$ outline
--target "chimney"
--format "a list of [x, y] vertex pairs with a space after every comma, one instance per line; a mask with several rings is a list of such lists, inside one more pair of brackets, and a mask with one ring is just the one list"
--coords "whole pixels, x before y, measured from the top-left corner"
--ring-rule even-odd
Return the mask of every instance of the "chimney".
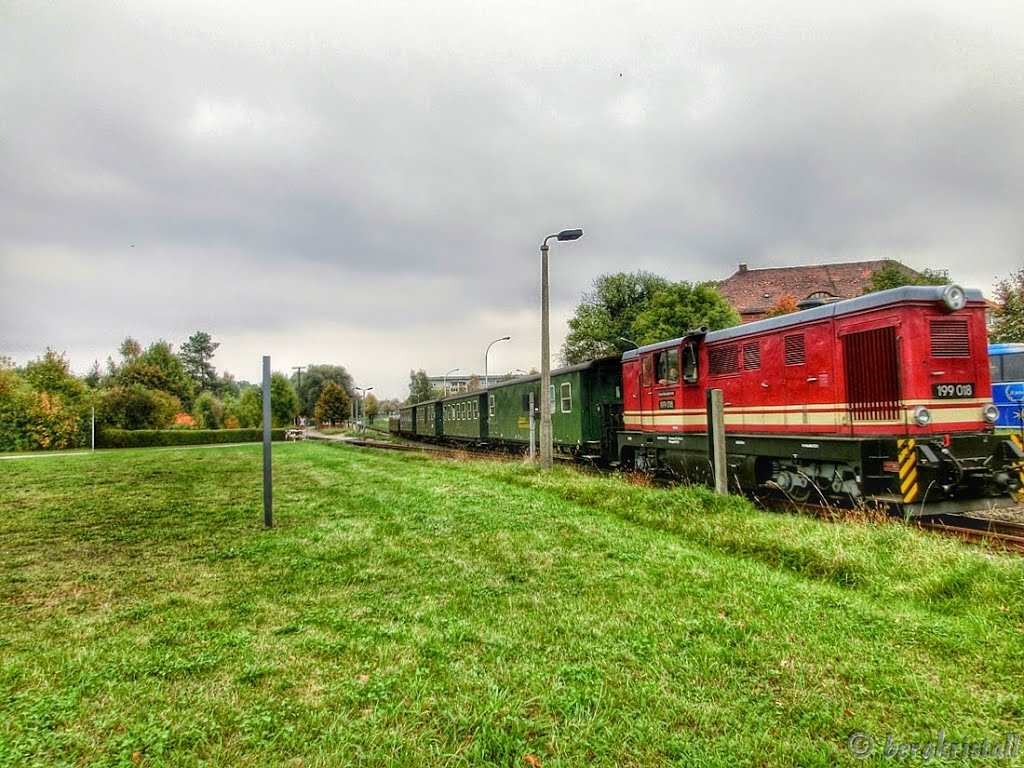
[[747, 272], [748, 270], [748, 265], [745, 263], [741, 263], [739, 264], [739, 268], [738, 270], [739, 274], [743, 274]]

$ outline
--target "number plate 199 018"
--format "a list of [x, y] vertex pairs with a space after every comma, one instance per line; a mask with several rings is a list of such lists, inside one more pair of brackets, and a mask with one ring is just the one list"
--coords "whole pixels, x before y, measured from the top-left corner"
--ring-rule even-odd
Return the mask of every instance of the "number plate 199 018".
[[948, 383], [946, 384], [934, 384], [932, 388], [933, 390], [933, 397], [940, 399], [974, 398], [975, 388], [974, 383]]

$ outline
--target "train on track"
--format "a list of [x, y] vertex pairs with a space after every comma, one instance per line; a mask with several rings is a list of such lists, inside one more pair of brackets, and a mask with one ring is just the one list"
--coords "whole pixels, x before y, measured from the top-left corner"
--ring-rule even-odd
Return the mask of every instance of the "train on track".
[[999, 411], [999, 417], [996, 423], [997, 428], [1011, 429], [1024, 433], [1024, 343], [1005, 343], [1003, 344], [990, 344], [988, 348], [993, 392], [993, 400]]
[[[994, 431], [1000, 413], [993, 400], [982, 293], [950, 285], [897, 288], [718, 331], [697, 329], [684, 336], [552, 372], [550, 390], [554, 451], [565, 457], [630, 470], [648, 471], [691, 482], [710, 482], [706, 393], [713, 388], [723, 391], [729, 486], [738, 492], [782, 494], [797, 501], [879, 504], [906, 515], [964, 512], [1013, 505], [1024, 481], [1024, 454], [1020, 442]], [[507, 450], [523, 450], [530, 442], [530, 403], [540, 404], [540, 376], [533, 375], [402, 408], [390, 429], [406, 437]]]

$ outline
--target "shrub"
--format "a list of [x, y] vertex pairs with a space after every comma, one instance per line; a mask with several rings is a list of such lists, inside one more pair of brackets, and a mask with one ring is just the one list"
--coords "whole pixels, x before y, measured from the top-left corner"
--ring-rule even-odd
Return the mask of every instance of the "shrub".
[[[181, 430], [127, 430], [108, 428], [100, 431], [97, 436], [97, 448], [128, 448], [237, 443], [254, 442], [262, 442], [263, 434], [261, 429]], [[284, 439], [285, 429], [276, 429], [272, 431], [272, 440], [279, 441]]]
[[197, 424], [202, 429], [220, 429], [223, 423], [225, 409], [222, 402], [209, 392], [204, 392], [197, 397], [193, 407], [192, 413]]
[[176, 414], [181, 412], [181, 403], [177, 397], [162, 391], [148, 389], [140, 384], [114, 387], [105, 392], [100, 403], [98, 419], [103, 425], [126, 430], [155, 429], [170, 425]]

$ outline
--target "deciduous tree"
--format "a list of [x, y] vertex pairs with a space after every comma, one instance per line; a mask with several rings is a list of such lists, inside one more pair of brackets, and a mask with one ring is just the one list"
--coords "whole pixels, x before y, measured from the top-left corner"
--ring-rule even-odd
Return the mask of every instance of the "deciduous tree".
[[946, 273], [927, 269], [919, 273], [895, 261], [887, 260], [884, 266], [870, 275], [870, 285], [864, 293], [870, 293], [908, 285], [944, 285], [951, 282]]
[[789, 314], [799, 311], [797, 299], [791, 294], [787, 294], [782, 297], [770, 308], [764, 314], [765, 319]]
[[633, 338], [640, 345], [678, 337], [702, 326], [714, 330], [730, 327], [739, 324], [741, 318], [711, 283], [695, 284], [683, 282], [672, 284], [656, 292], [645, 309], [638, 315], [632, 326]]
[[328, 381], [322, 389], [321, 394], [314, 408], [314, 416], [318, 422], [326, 422], [339, 423], [348, 419], [351, 414], [351, 399], [343, 387], [336, 382]]
[[350, 398], [354, 395], [354, 384], [351, 376], [344, 366], [327, 364], [312, 364], [306, 366], [300, 377], [297, 373], [292, 375], [291, 380], [295, 386], [300, 404], [300, 413], [307, 415], [314, 414], [315, 408], [324, 387], [329, 382], [333, 382], [341, 386]]
[[1024, 342], [1024, 267], [999, 282], [996, 287], [996, 300], [998, 307], [995, 311], [995, 322], [990, 331], [990, 340], [995, 343], [1019, 343]]
[[115, 383], [123, 387], [138, 384], [148, 389], [162, 391], [177, 398], [186, 410], [190, 411], [194, 395], [194, 386], [181, 361], [173, 352], [170, 344], [161, 340], [154, 343], [135, 359], [125, 364], [116, 372]]
[[622, 351], [632, 346], [622, 338], [634, 339], [634, 323], [657, 292], [668, 287], [670, 283], [664, 278], [645, 271], [601, 275], [594, 282], [592, 291], [585, 294], [574, 315], [568, 322], [569, 330], [562, 348], [560, 358], [565, 365], [571, 365]]
[[434, 393], [430, 383], [428, 375], [424, 369], [416, 371], [410, 370], [409, 396], [406, 402], [410, 405], [434, 398]]

